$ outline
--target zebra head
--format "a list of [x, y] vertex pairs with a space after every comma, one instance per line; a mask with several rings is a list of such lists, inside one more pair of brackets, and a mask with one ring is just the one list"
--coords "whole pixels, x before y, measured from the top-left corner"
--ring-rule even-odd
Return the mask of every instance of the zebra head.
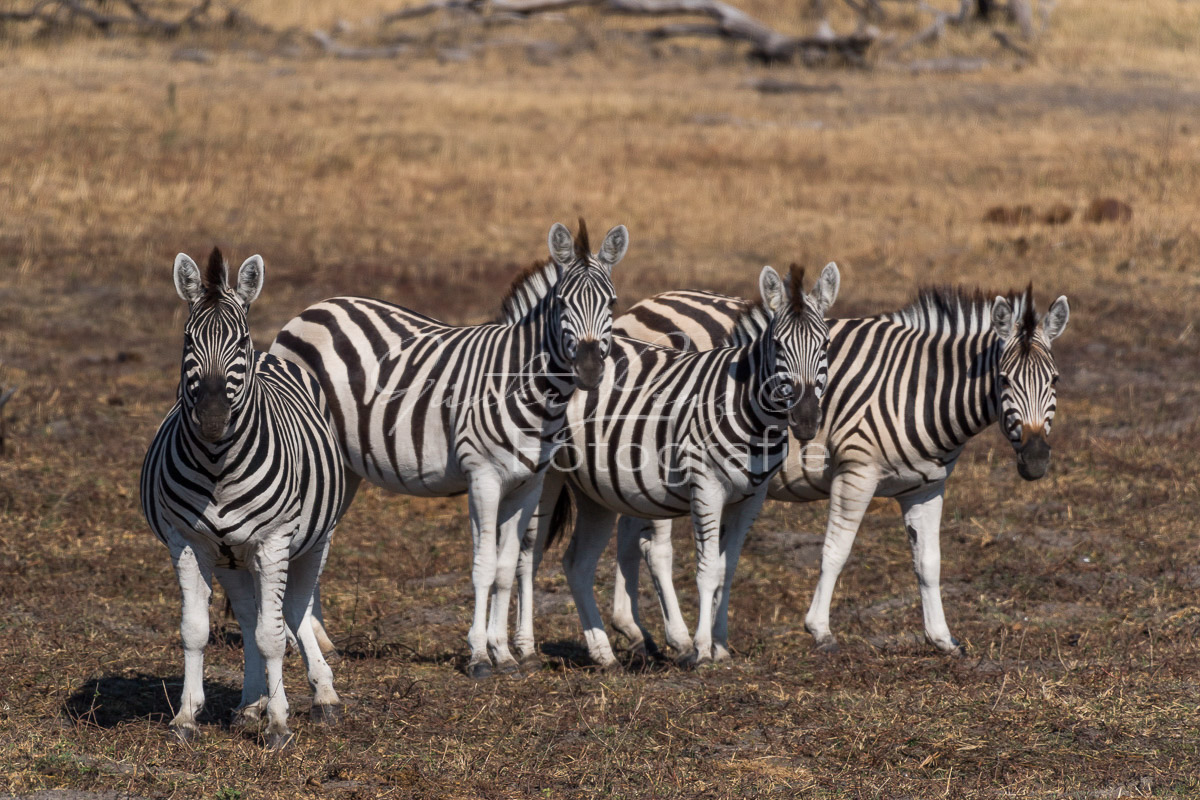
[[763, 337], [769, 340], [768, 355], [760, 365], [760, 403], [768, 411], [787, 415], [789, 426], [796, 440], [809, 441], [817, 435], [822, 421], [821, 400], [827, 383], [829, 332], [824, 316], [836, 298], [840, 284], [840, 273], [835, 263], [831, 262], [825, 266], [812, 292], [807, 295], [803, 289], [803, 269], [793, 265], [790, 272], [790, 288], [786, 290], [780, 276], [768, 265], [760, 273], [760, 288], [764, 307], [770, 320]]
[[996, 374], [1001, 428], [1016, 452], [1018, 473], [1026, 480], [1035, 480], [1044, 476], [1049, 464], [1051, 449], [1047, 440], [1056, 408], [1056, 385], [1059, 375], [1051, 350], [1051, 342], [1065, 330], [1070, 315], [1067, 297], [1061, 296], [1053, 303], [1045, 316], [1040, 319], [1034, 310], [1031, 283], [1023, 295], [1012, 299], [998, 295], [992, 305], [992, 326], [1001, 343]]
[[185, 420], [206, 441], [217, 442], [225, 435], [233, 412], [241, 406], [253, 371], [253, 350], [247, 320], [248, 307], [258, 296], [263, 285], [264, 265], [260, 256], [254, 255], [245, 261], [239, 271], [235, 289], [227, 287], [227, 266], [219, 250], [214, 248], [203, 272], [189, 256], [180, 252], [174, 262], [174, 280], [178, 294], [189, 304], [189, 316], [185, 326], [181, 373], [180, 398]]
[[548, 241], [552, 260], [559, 269], [561, 276], [555, 286], [555, 312], [551, 316], [551, 351], [556, 363], [571, 368], [576, 387], [586, 390], [594, 389], [599, 385], [612, 340], [612, 308], [617, 299], [611, 279], [612, 268], [624, 257], [628, 247], [628, 233], [623, 225], [616, 226], [607, 233], [598, 253], [591, 253], [585, 222], [580, 218], [579, 232], [574, 239], [564, 225], [557, 223], [551, 228]]

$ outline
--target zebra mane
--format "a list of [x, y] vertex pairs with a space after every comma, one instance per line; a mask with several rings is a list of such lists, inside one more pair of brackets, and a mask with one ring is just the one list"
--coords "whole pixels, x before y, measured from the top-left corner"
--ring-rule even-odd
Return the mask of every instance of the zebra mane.
[[[940, 286], [921, 288], [912, 302], [898, 310], [885, 314], [893, 322], [907, 328], [931, 333], [972, 334], [990, 330], [992, 326], [992, 309], [995, 295], [990, 295], [978, 289], [964, 289], [959, 287]], [[1018, 321], [1014, 334], [1026, 348], [1037, 330], [1038, 317], [1034, 309], [1031, 282], [1024, 291], [1010, 291], [1006, 295], [1013, 307], [1014, 318]]]
[[524, 319], [550, 292], [561, 276], [558, 266], [551, 259], [546, 261], [536, 261], [520, 273], [513, 281], [502, 303], [500, 315], [495, 321], [501, 324], [514, 324]]
[[[761, 300], [755, 303], [742, 300], [744, 305], [734, 322], [732, 330], [720, 343], [724, 346], [746, 346], [758, 338], [767, 328], [770, 322], [770, 316]], [[798, 314], [802, 314], [808, 301], [803, 289], [804, 267], [792, 262], [789, 269], [789, 302], [793, 310]]]
[[201, 308], [209, 308], [216, 306], [229, 292], [226, 282], [227, 278], [227, 266], [219, 247], [214, 247], [207, 261], [202, 278], [202, 286], [204, 293], [200, 301]]

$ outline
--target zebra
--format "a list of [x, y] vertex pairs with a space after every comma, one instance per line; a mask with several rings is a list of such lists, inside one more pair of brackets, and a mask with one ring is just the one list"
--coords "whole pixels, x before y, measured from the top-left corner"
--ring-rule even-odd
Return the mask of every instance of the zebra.
[[596, 255], [591, 252], [583, 219], [575, 239], [563, 224], [554, 224], [548, 236], [550, 260], [527, 269], [513, 284], [496, 323], [455, 327], [380, 300], [341, 296], [311, 306], [283, 327], [271, 352], [298, 363], [317, 377], [331, 406], [334, 427], [348, 471], [348, 499], [353, 496], [362, 478], [392, 491], [421, 496], [467, 495], [473, 540], [474, 616], [467, 638], [471, 653], [466, 672], [475, 679], [520, 669], [509, 650], [506, 630], [487, 626], [488, 593], [494, 604], [507, 606], [521, 535], [537, 504], [544, 474], [558, 447], [567, 404], [575, 389], [593, 389], [600, 381], [611, 344], [612, 307], [617, 300], [610, 273], [628, 250], [628, 234], [624, 225], [611, 228]]
[[[1048, 438], [1055, 413], [1058, 370], [1050, 346], [1067, 328], [1070, 304], [1061, 295], [1041, 318], [1035, 311], [1032, 282], [1023, 291], [988, 299], [984, 294], [951, 288], [921, 289], [912, 303], [896, 311], [868, 318], [831, 320], [829, 384], [824, 398], [825, 420], [819, 435], [807, 448], [791, 448], [787, 462], [769, 483], [769, 497], [796, 502], [831, 499], [819, 579], [804, 623], [820, 651], [833, 652], [839, 647], [828, 623], [833, 591], [871, 498], [894, 497], [899, 501], [920, 590], [926, 639], [943, 652], [960, 655], [966, 651], [948, 629], [941, 599], [939, 529], [946, 483], [967, 441], [996, 422], [1013, 449], [1019, 476], [1036, 481], [1047, 472], [1051, 451]], [[681, 291], [662, 294], [636, 304], [613, 325], [617, 335], [667, 342], [693, 351], [720, 344], [735, 327], [746, 301], [706, 292]], [[614, 625], [637, 646], [654, 649], [638, 619], [636, 601], [639, 548], [652, 571], [663, 612], [668, 643], [676, 649], [685, 646], [686, 631], [671, 584], [670, 525], [623, 519], [619, 530]]]
[[203, 651], [209, 635], [208, 609], [214, 573], [225, 590], [243, 633], [245, 672], [237, 722], [249, 726], [258, 725], [266, 708], [265, 742], [274, 750], [286, 746], [292, 736], [287, 726], [288, 707], [282, 679], [287, 627], [296, 637], [314, 693], [312, 717], [319, 722], [335, 722], [341, 703], [333, 687], [333, 677], [307, 621], [314, 588], [327, 556], [331, 532], [338, 520], [345, 493], [344, 473], [318, 382], [295, 365], [253, 349], [246, 314], [262, 289], [265, 265], [258, 254], [241, 264], [234, 288], [227, 286], [227, 265], [218, 248], [213, 250], [203, 271], [182, 252], [174, 261], [174, 281], [178, 294], [188, 305], [177, 401], [160, 426], [145, 457], [140, 480], [141, 507], [154, 533], [169, 549], [182, 594], [182, 634], [185, 670], [182, 697], [170, 729], [186, 743], [200, 736], [195, 717], [203, 705]]
[[[767, 481], [784, 462], [788, 449], [788, 428], [800, 442], [816, 436], [821, 420], [820, 398], [826, 386], [828, 335], [824, 314], [836, 298], [841, 278], [836, 264], [828, 264], [810, 295], [802, 290], [802, 270], [792, 270], [788, 289], [772, 267], [764, 267], [759, 278], [763, 305], [747, 309], [745, 315], [762, 323], [740, 346], [690, 353], [615, 336], [612, 357], [598, 390], [573, 398], [568, 407], [565, 446], [545, 483], [538, 516], [527, 531], [520, 563], [518, 650], [525, 659], [533, 652], [532, 577], [544, 545], [567, 518], [562, 505], [568, 485], [578, 507], [575, 531], [562, 562], [583, 627], [589, 655], [603, 669], [617, 664], [592, 592], [595, 569], [618, 514], [665, 520], [691, 513], [695, 528], [700, 608], [693, 647], [681, 660], [692, 665], [728, 658], [726, 610], [741, 545], [765, 498]], [[714, 625], [713, 606], [720, 608]]]

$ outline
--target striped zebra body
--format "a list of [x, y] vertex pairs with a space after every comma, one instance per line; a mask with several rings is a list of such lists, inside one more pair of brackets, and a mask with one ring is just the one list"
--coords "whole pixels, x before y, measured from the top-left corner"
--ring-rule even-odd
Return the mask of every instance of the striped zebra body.
[[218, 251], [213, 252], [205, 274], [183, 254], [176, 261], [176, 283], [182, 297], [189, 302], [179, 399], [161, 425], [145, 457], [140, 482], [142, 509], [154, 533], [170, 550], [183, 595], [184, 691], [172, 728], [186, 741], [198, 733], [194, 718], [203, 703], [203, 648], [209, 636], [208, 605], [214, 573], [226, 590], [244, 635], [245, 673], [240, 715], [245, 722], [257, 722], [265, 706], [268, 715], [267, 736], [271, 746], [283, 746], [291, 736], [286, 726], [287, 704], [281, 681], [287, 626], [297, 637], [314, 690], [314, 714], [332, 718], [339, 701], [332, 685], [332, 673], [324, 660], [307, 619], [313, 593], [345, 495], [344, 472], [317, 381], [300, 368], [252, 348], [245, 313], [261, 288], [263, 265], [257, 255], [243, 264], [236, 293], [225, 286], [226, 266]]
[[595, 568], [620, 513], [646, 519], [669, 519], [690, 513], [695, 524], [701, 614], [689, 660], [702, 662], [727, 655], [724, 629], [713, 629], [711, 611], [715, 603], [725, 608], [743, 537], [765, 498], [767, 482], [786, 459], [789, 427], [801, 437], [811, 437], [819, 425], [819, 395], [825, 384], [826, 328], [822, 314], [837, 294], [837, 267], [829, 266], [814, 295], [803, 294], [797, 274], [789, 297], [774, 270], [763, 270], [764, 326], [757, 336], [739, 346], [689, 353], [616, 336], [611, 361], [597, 390], [574, 397], [568, 407], [564, 447], [544, 486], [540, 512], [526, 537], [520, 573], [520, 621], [516, 644], [522, 658], [535, 653], [532, 628], [532, 577], [545, 540], [552, 532], [552, 513], [568, 483], [579, 509], [574, 533], [563, 560], [591, 657], [604, 667], [616, 662], [598, 611], [593, 590]]
[[627, 233], [622, 225], [610, 231], [597, 255], [591, 254], [583, 225], [575, 241], [564, 226], [555, 225], [550, 234], [551, 261], [528, 270], [513, 286], [498, 323], [454, 327], [380, 300], [341, 297], [313, 305], [287, 324], [277, 336], [272, 352], [299, 364], [318, 378], [329, 404], [335, 431], [350, 474], [351, 494], [362, 478], [393, 491], [422, 496], [468, 494], [474, 547], [475, 612], [468, 640], [472, 651], [468, 671], [475, 678], [518, 667], [508, 650], [507, 631], [487, 627], [487, 598], [495, 589], [494, 603], [507, 605], [510, 588], [497, 580], [514, 570], [521, 534], [537, 503], [544, 474], [558, 447], [567, 404], [577, 386], [592, 387], [599, 381], [611, 342], [611, 306], [616, 300], [609, 273], [627, 250]]
[[[954, 291], [925, 291], [905, 309], [869, 318], [830, 321], [830, 365], [823, 428], [808, 446], [790, 448], [786, 463], [768, 484], [770, 498], [800, 502], [831, 498], [820, 576], [805, 624], [823, 650], [837, 649], [828, 623], [833, 589], [872, 496], [898, 498], [912, 550], [921, 595], [927, 639], [944, 652], [962, 652], [947, 626], [941, 601], [939, 530], [945, 483], [968, 440], [997, 421], [1015, 449], [1019, 474], [1030, 480], [1042, 477], [1050, 459], [1047, 437], [1054, 414], [1057, 373], [1049, 343], [1065, 329], [1069, 313], [1066, 297], [1055, 302], [1044, 319], [1037, 318], [1029, 291], [992, 301]], [[685, 344], [690, 349], [702, 349], [747, 336], [752, 317], [734, 315], [746, 302], [704, 292], [673, 292], [641, 302], [616, 321], [613, 329], [620, 335]], [[647, 636], [636, 615], [636, 581], [639, 552], [651, 566], [663, 605], [668, 643], [678, 648], [682, 622], [670, 583], [670, 527], [623, 520], [618, 541], [619, 568], [614, 613], [616, 627], [637, 643]]]

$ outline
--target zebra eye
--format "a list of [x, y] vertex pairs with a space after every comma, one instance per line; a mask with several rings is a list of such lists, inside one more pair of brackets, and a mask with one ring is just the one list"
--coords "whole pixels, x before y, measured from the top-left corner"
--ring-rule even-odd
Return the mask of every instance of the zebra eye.
[[1059, 380], [1060, 375], [1056, 374], [1052, 376], [1051, 380], [1051, 384], [1052, 386], [1056, 386]]
[[1007, 389], [1011, 387], [1011, 383], [1009, 379], [1006, 375], [1002, 374], [1000, 376], [1000, 384], [1003, 389]]

